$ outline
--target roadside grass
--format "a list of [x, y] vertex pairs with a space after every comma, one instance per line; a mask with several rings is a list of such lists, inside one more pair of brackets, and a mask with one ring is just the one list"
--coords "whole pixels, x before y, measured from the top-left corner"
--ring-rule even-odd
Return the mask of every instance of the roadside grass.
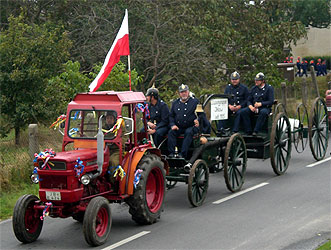
[[329, 240], [329, 241], [317, 248], [316, 250], [330, 250], [331, 248], [331, 240]]
[[[28, 129], [21, 131], [20, 145], [15, 145], [14, 140], [14, 131], [11, 131], [8, 137], [0, 139], [0, 188], [1, 192], [0, 197], [0, 220], [4, 220], [12, 216], [13, 209], [18, 198], [24, 194], [34, 194], [38, 196], [38, 185], [32, 184], [30, 178], [34, 167], [33, 162], [29, 154]], [[51, 148], [56, 152], [61, 151], [62, 145], [62, 135], [58, 132], [43, 126], [39, 126], [38, 129], [39, 150], [43, 151], [47, 148]]]
[[9, 218], [12, 216], [14, 207], [16, 203], [16, 202], [19, 198], [20, 197], [25, 194], [33, 194], [37, 196], [38, 196], [38, 185], [34, 184], [24, 184], [18, 189], [12, 190], [11, 192], [7, 192], [1, 193], [0, 198], [0, 220], [4, 220]]

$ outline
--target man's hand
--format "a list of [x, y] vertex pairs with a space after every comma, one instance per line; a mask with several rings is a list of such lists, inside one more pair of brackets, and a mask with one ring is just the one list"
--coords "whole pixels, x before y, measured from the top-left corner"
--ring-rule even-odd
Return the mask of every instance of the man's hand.
[[149, 135], [153, 134], [157, 131], [154, 129], [148, 129], [147, 131]]
[[236, 110], [236, 107], [232, 105], [228, 105], [230, 110], [233, 112], [237, 111]]
[[256, 108], [251, 105], [248, 106], [251, 111], [255, 113], [256, 112]]
[[231, 109], [232, 112], [237, 112], [240, 108], [241, 110], [241, 106], [240, 105], [236, 106], [234, 106], [230, 105], [233, 107], [233, 110]]
[[147, 124], [151, 129], [155, 129], [156, 127], [156, 125], [155, 124], [151, 122], [147, 122]]
[[174, 125], [170, 128], [173, 130], [179, 130], [179, 128], [175, 125]]
[[258, 108], [262, 106], [262, 103], [260, 102], [256, 102], [254, 105], [255, 108]]
[[194, 125], [195, 127], [199, 127], [199, 122], [196, 118], [194, 121]]

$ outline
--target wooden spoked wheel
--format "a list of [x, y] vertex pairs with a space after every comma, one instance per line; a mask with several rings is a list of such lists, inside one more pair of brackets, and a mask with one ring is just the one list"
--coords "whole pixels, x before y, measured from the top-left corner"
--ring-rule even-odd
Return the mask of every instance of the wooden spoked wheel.
[[292, 146], [291, 141], [291, 128], [289, 120], [284, 113], [279, 113], [276, 117], [273, 123], [271, 135], [270, 140], [270, 158], [273, 170], [277, 175], [281, 175], [285, 173], [288, 167], [291, 156], [291, 150]]
[[293, 143], [296, 150], [299, 153], [303, 152], [306, 146], [308, 141], [308, 137], [305, 133], [306, 130], [307, 132], [307, 127], [305, 127], [304, 123], [308, 124], [308, 113], [306, 108], [304, 104], [300, 103], [302, 104], [299, 104], [296, 110], [295, 116], [295, 120], [294, 124], [293, 131], [292, 131], [294, 139]]
[[309, 121], [309, 126], [308, 130], [309, 138], [309, 142], [311, 150], [313, 157], [317, 160], [322, 160], [325, 156], [328, 145], [328, 141], [329, 133], [328, 128], [329, 124], [328, 123], [327, 108], [324, 100], [320, 98], [315, 98], [311, 111], [311, 115]]

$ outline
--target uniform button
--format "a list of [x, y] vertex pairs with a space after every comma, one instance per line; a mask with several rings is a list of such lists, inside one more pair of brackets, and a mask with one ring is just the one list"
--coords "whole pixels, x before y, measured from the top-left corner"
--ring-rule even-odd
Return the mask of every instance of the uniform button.
[[186, 108], [183, 110], [188, 110]]
[[186, 117], [186, 114], [184, 114], [184, 117]]
[[158, 113], [158, 111], [155, 112]]
[[239, 92], [236, 93], [239, 94]]
[[180, 110], [180, 108], [177, 109]]
[[184, 104], [187, 105], [187, 103]]

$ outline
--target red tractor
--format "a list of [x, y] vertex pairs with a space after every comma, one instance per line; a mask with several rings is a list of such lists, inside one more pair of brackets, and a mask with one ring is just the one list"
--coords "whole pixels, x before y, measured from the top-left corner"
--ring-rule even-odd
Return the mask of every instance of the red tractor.
[[[44, 216], [65, 218], [70, 217], [83, 223], [83, 230], [86, 242], [94, 247], [105, 243], [110, 234], [112, 220], [109, 202], [126, 202], [130, 207], [129, 211], [133, 220], [140, 224], [152, 224], [159, 218], [163, 207], [166, 183], [165, 176], [169, 166], [166, 161], [162, 160], [160, 150], [152, 146], [148, 140], [148, 135], [141, 130], [146, 124], [146, 114], [144, 105], [145, 97], [143, 93], [128, 91], [124, 92], [104, 91], [105, 92], [85, 93], [78, 94], [68, 106], [62, 147], [62, 152], [54, 152], [50, 150], [40, 153], [35, 160], [35, 169], [31, 178], [35, 183], [39, 183], [39, 198], [34, 195], [23, 195], [16, 203], [13, 215], [13, 229], [18, 240], [24, 243], [29, 243], [37, 240], [42, 229]], [[107, 127], [106, 114], [112, 114], [115, 121], [111, 128]]]

